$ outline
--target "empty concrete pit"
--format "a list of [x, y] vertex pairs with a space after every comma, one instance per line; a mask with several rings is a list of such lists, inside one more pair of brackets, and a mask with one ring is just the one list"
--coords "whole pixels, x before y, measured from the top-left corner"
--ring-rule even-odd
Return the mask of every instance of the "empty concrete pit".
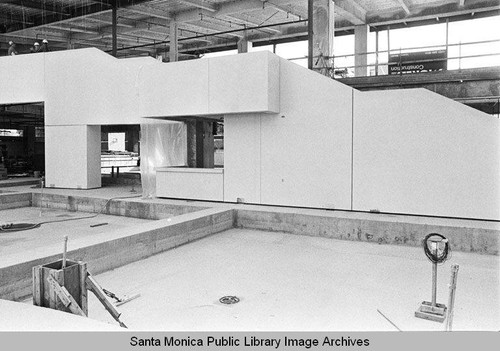
[[[131, 328], [140, 330], [261, 331], [283, 330], [290, 331], [398, 331], [376, 310], [379, 310], [403, 331], [443, 330], [444, 324], [416, 318], [413, 314], [422, 301], [431, 299], [431, 265], [421, 248], [293, 235], [279, 232], [258, 231], [245, 229], [232, 229], [160, 254], [96, 276], [104, 287], [118, 294], [130, 295], [140, 293], [141, 297], [121, 306], [122, 317]], [[499, 256], [454, 252], [450, 260], [438, 268], [438, 302], [447, 304], [451, 263], [459, 264], [460, 268], [456, 295], [453, 330], [498, 330], [500, 325], [499, 296]], [[115, 323], [95, 298], [89, 301], [89, 317]], [[240, 302], [232, 305], [219, 303], [220, 298], [227, 295], [239, 297]]]

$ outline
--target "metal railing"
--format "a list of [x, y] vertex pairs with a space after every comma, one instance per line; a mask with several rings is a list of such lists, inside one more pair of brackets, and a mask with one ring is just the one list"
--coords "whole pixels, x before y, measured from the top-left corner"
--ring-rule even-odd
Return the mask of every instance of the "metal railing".
[[[483, 45], [496, 43], [500, 44], [500, 39], [489, 40], [437, 45], [421, 46], [384, 50], [372, 51], [355, 54], [337, 55], [331, 57], [327, 57], [330, 63], [331, 67], [318, 67], [318, 70], [330, 69], [332, 72], [331, 76], [354, 77], [356, 69], [363, 69], [364, 74], [358, 76], [389, 75], [389, 66], [399, 62], [389, 62], [390, 55], [398, 55], [411, 53], [415, 53], [423, 51], [442, 50], [446, 50], [446, 58], [400, 61], [399, 64], [405, 64], [409, 63], [413, 64], [435, 62], [442, 62], [446, 63], [447, 70], [459, 70], [463, 68], [463, 63], [468, 60], [476, 59], [476, 62], [468, 64], [469, 68], [474, 68], [494, 66], [500, 66], [500, 49], [489, 50], [490, 52], [481, 53], [461, 54], [465, 50], [470, 51], [474, 45]], [[366, 61], [372, 61], [365, 64], [338, 64], [340, 60], [353, 61], [360, 57], [366, 56]], [[481, 63], [478, 59], [490, 57], [498, 57], [497, 64], [494, 65]], [[290, 61], [303, 60], [307, 59], [308, 56], [289, 58]], [[456, 50], [457, 54], [451, 53]], [[453, 64], [450, 69], [450, 62]], [[397, 74], [403, 74], [402, 72]]]

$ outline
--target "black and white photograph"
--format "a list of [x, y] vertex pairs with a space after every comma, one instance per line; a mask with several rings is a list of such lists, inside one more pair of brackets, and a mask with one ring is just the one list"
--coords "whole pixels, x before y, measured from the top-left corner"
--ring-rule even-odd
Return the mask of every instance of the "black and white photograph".
[[301, 350], [357, 349], [370, 350], [439, 350], [467, 345], [484, 350], [494, 349], [500, 339], [500, 0], [0, 0], [0, 344], [16, 350], [144, 349]]

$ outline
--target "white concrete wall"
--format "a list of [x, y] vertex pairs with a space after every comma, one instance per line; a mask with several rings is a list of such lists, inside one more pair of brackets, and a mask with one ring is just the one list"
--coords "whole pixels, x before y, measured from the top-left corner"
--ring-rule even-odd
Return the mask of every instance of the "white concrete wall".
[[424, 89], [413, 89], [356, 93], [354, 103], [354, 157], [353, 209], [366, 211], [373, 209], [388, 212], [491, 219], [500, 219], [500, 132], [498, 119]]
[[46, 54], [41, 54], [37, 55], [21, 55], [13, 57], [11, 56], [0, 57], [0, 104], [25, 103], [40, 102], [45, 100], [45, 92], [44, 88], [45, 74], [45, 64]]
[[91, 125], [124, 124], [139, 124], [137, 85], [141, 68], [145, 65], [160, 65], [155, 59], [147, 63], [136, 60], [118, 60], [96, 49], [86, 49], [49, 53], [46, 68], [46, 90], [45, 121], [46, 125], [76, 125], [87, 124]]
[[[89, 126], [88, 139], [79, 134], [74, 141], [71, 137], [62, 137], [63, 132], [58, 127], [49, 131], [49, 135], [57, 135], [58, 140], [50, 140], [46, 137], [47, 151], [59, 153], [64, 160], [74, 150], [76, 156], [68, 163], [77, 168], [81, 176], [71, 173], [71, 177], [58, 177], [62, 161], [53, 155], [46, 156], [46, 168], [49, 180], [46, 184], [56, 187], [90, 188], [100, 185], [100, 171], [93, 157], [100, 158], [96, 151], [101, 143], [94, 135], [92, 126], [119, 124], [133, 124], [150, 123], [146, 117], [197, 115], [252, 112], [275, 112], [279, 109], [278, 69], [278, 58], [266, 52], [228, 59], [220, 58], [163, 64], [151, 58], [141, 58], [118, 60], [97, 49], [82, 49], [0, 58], [0, 103], [45, 102], [45, 126], [67, 126], [67, 132]], [[76, 142], [86, 143], [82, 150], [75, 149]], [[77, 159], [86, 167], [76, 166]]]
[[230, 115], [225, 116], [225, 144], [224, 148], [225, 178], [225, 201], [236, 201], [237, 197], [244, 198], [246, 202], [280, 205], [305, 206], [327, 208], [350, 209], [351, 159], [352, 89], [280, 58], [280, 114], [259, 114], [238, 116]]
[[225, 174], [224, 191], [224, 201], [236, 202], [239, 197], [248, 203], [261, 203], [261, 118], [271, 118], [271, 115], [253, 114], [244, 114], [242, 115], [229, 115], [224, 118], [224, 170]]
[[87, 141], [87, 155], [86, 153], [87, 161], [87, 188], [96, 188], [101, 187], [101, 125], [86, 125]]
[[279, 78], [279, 59], [268, 52], [257, 52], [252, 54], [212, 58], [205, 60], [197, 60], [145, 66], [141, 69], [138, 93], [140, 97], [140, 109], [139, 113], [141, 117], [157, 117], [222, 114], [230, 113], [267, 112], [279, 112], [279, 90], [278, 86]]
[[175, 168], [174, 168], [161, 167], [157, 170], [156, 177], [157, 197], [177, 198], [215, 201], [223, 201], [224, 197], [224, 170], [220, 168], [216, 169]]
[[46, 184], [49, 187], [87, 189], [101, 187], [100, 166], [100, 126], [74, 125], [72, 126], [46, 126], [45, 133]]
[[58, 187], [87, 188], [100, 186], [98, 126], [104, 124], [139, 124], [148, 117], [225, 114], [225, 146], [224, 201], [232, 201], [242, 198], [251, 203], [392, 212], [429, 215], [500, 219], [500, 169], [499, 120], [425, 90], [400, 90], [362, 93], [265, 52], [261, 52], [194, 61], [162, 64], [152, 59], [117, 60], [94, 48], [61, 52], [0, 58], [0, 104], [45, 101], [47, 184]]

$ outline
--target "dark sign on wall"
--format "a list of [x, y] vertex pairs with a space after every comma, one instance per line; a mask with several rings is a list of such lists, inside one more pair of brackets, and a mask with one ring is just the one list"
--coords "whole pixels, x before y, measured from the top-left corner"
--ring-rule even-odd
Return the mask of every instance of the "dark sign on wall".
[[445, 70], [447, 69], [447, 50], [433, 50], [431, 51], [426, 51], [395, 54], [391, 54], [389, 57], [389, 74], [400, 74], [415, 73], [436, 71]]

